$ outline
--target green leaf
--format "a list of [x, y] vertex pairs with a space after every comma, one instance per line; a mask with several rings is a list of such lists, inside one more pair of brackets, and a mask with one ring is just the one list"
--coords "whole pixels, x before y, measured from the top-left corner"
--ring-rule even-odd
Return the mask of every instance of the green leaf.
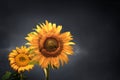
[[[21, 78], [20, 73], [16, 72], [6, 72], [0, 80], [2, 79], [3, 80], [21, 80]], [[27, 77], [23, 75], [22, 78], [22, 80], [27, 80]]]
[[2, 76], [2, 80], [6, 80], [10, 78], [11, 74], [12, 73], [8, 71]]

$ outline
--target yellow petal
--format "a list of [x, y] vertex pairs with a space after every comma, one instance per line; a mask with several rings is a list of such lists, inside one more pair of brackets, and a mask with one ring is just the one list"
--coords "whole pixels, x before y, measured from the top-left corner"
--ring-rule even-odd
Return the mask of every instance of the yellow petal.
[[14, 70], [17, 70], [18, 68], [18, 66], [16, 64], [14, 67]]
[[9, 55], [9, 57], [14, 57], [19, 53], [13, 53], [12, 51]]
[[58, 26], [56, 32], [56, 34], [59, 34], [62, 28], [62, 26]]
[[66, 42], [68, 43], [64, 43], [64, 45], [75, 45], [75, 43], [73, 42]]
[[63, 52], [69, 55], [72, 55], [73, 53], [73, 47], [68, 45], [65, 45], [63, 48]]
[[59, 64], [60, 66], [58, 58], [53, 59], [56, 60], [54, 62], [54, 66], [58, 68], [59, 68]]
[[43, 62], [44, 62], [45, 58], [46, 57], [42, 56], [39, 61], [40, 66]]
[[48, 30], [51, 31], [52, 29], [52, 23], [49, 23]]
[[14, 58], [9, 58], [10, 61], [14, 60]]
[[14, 58], [13, 60], [10, 61], [10, 64], [16, 63], [15, 62]]
[[68, 56], [66, 54], [62, 53], [61, 54], [59, 57], [61, 59], [66, 63], [68, 63]]
[[47, 58], [42, 62], [41, 67], [43, 68], [47, 68], [49, 63], [50, 63], [50, 58]]
[[22, 68], [21, 66], [18, 70], [18, 73], [20, 73], [22, 69]]

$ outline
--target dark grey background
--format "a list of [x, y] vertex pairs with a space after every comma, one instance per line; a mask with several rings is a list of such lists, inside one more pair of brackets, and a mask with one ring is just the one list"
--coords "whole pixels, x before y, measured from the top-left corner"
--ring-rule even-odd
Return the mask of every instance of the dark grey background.
[[[68, 64], [66, 64], [58, 70], [51, 70], [51, 80], [120, 80], [120, 58], [119, 54], [120, 37], [119, 26], [120, 22], [120, 2], [118, 1], [103, 1], [99, 0], [93, 1], [73, 1], [64, 1], [58, 0], [54, 1], [48, 0], [50, 1], [38, 0], [39, 1], [33, 0], [34, 1], [28, 0], [23, 0], [25, 1], [19, 0], [20, 1], [14, 0], [10, 0], [6, 1], [0, 1], [0, 77], [7, 71], [11, 71], [8, 60], [7, 61], [9, 52], [17, 46], [19, 47], [19, 46], [23, 45], [27, 41], [23, 38], [25, 37], [27, 33], [31, 32], [33, 27], [39, 23], [41, 23], [45, 21], [46, 20], [56, 23], [57, 25], [61, 24], [63, 26], [63, 30], [61, 31], [71, 31], [74, 37], [74, 41], [76, 42], [76, 46], [74, 46], [75, 51], [74, 55], [69, 57], [70, 59]], [[37, 66], [35, 66], [35, 68], [29, 72], [25, 72], [25, 75], [28, 76], [28, 80], [39, 80], [44, 77], [42, 70], [42, 69]]]

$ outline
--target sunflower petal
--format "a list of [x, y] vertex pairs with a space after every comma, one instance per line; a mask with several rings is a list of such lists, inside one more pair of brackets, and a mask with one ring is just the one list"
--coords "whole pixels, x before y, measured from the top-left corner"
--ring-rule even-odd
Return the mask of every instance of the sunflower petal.
[[56, 32], [56, 34], [59, 34], [62, 28], [62, 26], [58, 26]]

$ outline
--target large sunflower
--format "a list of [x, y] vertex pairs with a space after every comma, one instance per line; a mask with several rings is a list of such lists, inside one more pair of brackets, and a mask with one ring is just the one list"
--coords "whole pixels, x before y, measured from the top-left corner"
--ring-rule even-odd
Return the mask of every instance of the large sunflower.
[[30, 48], [34, 49], [35, 53], [36, 54], [38, 55], [34, 57], [33, 60], [37, 60], [38, 61], [40, 66], [43, 68], [47, 68], [49, 64], [53, 68], [59, 68], [60, 64], [60, 61], [63, 66], [63, 64], [68, 62], [68, 56], [66, 55], [72, 55], [73, 53], [73, 49], [72, 45], [75, 43], [70, 41], [73, 40], [71, 33], [69, 32], [60, 33], [60, 32], [62, 28], [62, 26], [61, 25], [57, 26], [56, 25], [51, 23], [46, 20], [45, 24], [43, 23], [39, 25], [35, 26], [37, 27], [34, 32], [29, 33], [27, 37], [25, 38], [30, 42], [26, 43], [30, 45]]
[[12, 50], [12, 51], [9, 55], [10, 66], [15, 70], [19, 72], [19, 73], [22, 72], [26, 70], [28, 70], [32, 69], [34, 65], [30, 64], [29, 63], [31, 59], [29, 55], [29, 51], [28, 53], [29, 49], [30, 48], [26, 48], [25, 46], [20, 47], [22, 48], [15, 47], [17, 48], [14, 50]]

